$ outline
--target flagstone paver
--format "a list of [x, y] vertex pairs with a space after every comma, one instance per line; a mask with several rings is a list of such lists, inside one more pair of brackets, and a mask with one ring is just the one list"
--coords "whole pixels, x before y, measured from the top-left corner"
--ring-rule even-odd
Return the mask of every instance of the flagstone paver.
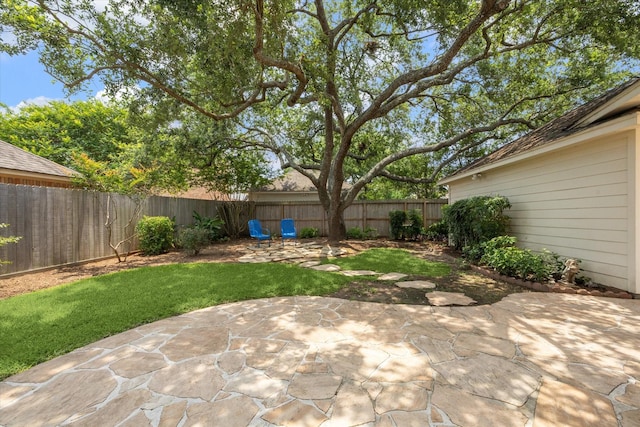
[[254, 426], [410, 426], [443, 427], [491, 425], [543, 427], [565, 425], [638, 427], [640, 418], [640, 361], [637, 344], [640, 301], [541, 293], [513, 294], [488, 307], [452, 307], [390, 305], [317, 297], [284, 297], [225, 304], [162, 320], [91, 344], [0, 382], [0, 426], [50, 425], [193, 426], [197, 425]]
[[418, 281], [408, 281], [396, 282], [395, 285], [401, 288], [427, 289], [432, 289], [436, 288], [436, 284], [432, 282], [428, 281], [420, 280], [416, 280]]
[[311, 269], [321, 271], [334, 272], [342, 270], [340, 269], [342, 268], [337, 265], [333, 264], [324, 264], [322, 265], [312, 266]]
[[400, 280], [408, 276], [407, 274], [395, 272], [391, 272], [379, 276], [377, 280], [390, 281], [395, 281]]
[[343, 269], [342, 274], [346, 276], [376, 276], [379, 274], [374, 271], [368, 270], [344, 270]]
[[462, 293], [448, 292], [435, 291], [428, 293], [425, 295], [431, 304], [435, 306], [464, 305], [463, 306], [471, 305], [476, 303], [476, 301], [466, 296]]

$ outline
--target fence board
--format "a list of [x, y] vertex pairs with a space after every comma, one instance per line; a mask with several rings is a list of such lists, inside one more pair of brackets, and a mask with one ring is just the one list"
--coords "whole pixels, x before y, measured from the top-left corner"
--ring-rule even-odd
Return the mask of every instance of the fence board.
[[[442, 207], [448, 203], [446, 199], [426, 199], [422, 200], [361, 201], [356, 201], [345, 210], [344, 216], [346, 228], [357, 227], [363, 230], [369, 227], [376, 229], [380, 236], [389, 236], [389, 212], [396, 210], [408, 210], [417, 209], [423, 217], [423, 226], [426, 227], [442, 219]], [[313, 227], [319, 230], [320, 235], [328, 235], [327, 220], [324, 210], [319, 202], [289, 202], [285, 203], [269, 202], [255, 202], [255, 217], [261, 220], [263, 226], [279, 233], [279, 221], [283, 218], [293, 218], [296, 222], [296, 226], [299, 230], [306, 227]]]
[[[125, 238], [125, 227], [135, 209], [135, 203], [126, 196], [50, 187], [38, 187], [0, 183], [0, 223], [10, 223], [9, 228], [0, 230], [3, 236], [14, 235], [23, 237], [17, 244], [10, 244], [0, 247], [0, 259], [12, 262], [0, 267], [0, 276], [15, 273], [113, 256], [109, 243], [105, 223], [107, 204], [111, 196], [112, 214], [117, 216], [113, 229], [112, 242], [116, 243]], [[321, 205], [316, 202], [242, 202], [241, 223], [245, 224], [248, 219], [257, 218], [276, 235], [280, 233], [280, 219], [293, 217], [299, 230], [306, 227], [318, 228], [321, 235], [328, 235], [327, 217]], [[436, 200], [376, 201], [357, 201], [345, 211], [346, 227], [375, 228], [381, 236], [389, 236], [389, 212], [393, 210], [419, 209], [427, 226], [441, 218], [441, 207], [447, 200]], [[169, 197], [150, 197], [142, 203], [141, 215], [174, 217], [177, 225], [192, 225], [194, 211], [205, 217], [216, 217], [218, 208], [223, 202]], [[137, 249], [137, 240], [131, 243], [131, 250]], [[130, 227], [135, 227], [136, 221]]]

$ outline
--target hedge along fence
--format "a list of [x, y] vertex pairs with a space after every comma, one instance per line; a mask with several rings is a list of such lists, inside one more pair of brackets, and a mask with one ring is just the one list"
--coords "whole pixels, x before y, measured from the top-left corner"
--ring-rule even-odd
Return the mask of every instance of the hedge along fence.
[[[0, 260], [6, 260], [12, 263], [0, 266], [0, 276], [113, 256], [105, 223], [108, 194], [95, 192], [59, 188], [26, 186], [0, 183], [0, 223], [8, 223], [9, 227], [1, 230], [2, 235], [23, 237], [18, 243], [0, 247]], [[442, 216], [442, 208], [447, 202], [441, 199], [425, 200], [357, 201], [345, 211], [346, 227], [376, 228], [380, 236], [389, 236], [389, 212], [395, 210], [409, 210], [416, 209], [421, 212], [425, 227], [439, 220]], [[299, 231], [304, 227], [315, 227], [325, 237], [328, 233], [327, 218], [320, 203], [308, 202], [242, 202], [239, 215], [241, 226], [249, 219], [257, 218], [276, 235], [280, 233], [280, 219], [293, 218]], [[224, 202], [216, 201], [153, 196], [143, 202], [140, 215], [174, 217], [177, 225], [188, 225], [193, 223], [193, 210], [206, 217], [214, 217]], [[135, 203], [128, 197], [116, 194], [111, 194], [112, 216], [116, 214], [111, 241], [115, 243], [125, 239], [125, 228], [135, 209]], [[128, 232], [135, 230], [136, 222], [128, 225]], [[137, 250], [137, 241], [133, 240], [130, 250]]]

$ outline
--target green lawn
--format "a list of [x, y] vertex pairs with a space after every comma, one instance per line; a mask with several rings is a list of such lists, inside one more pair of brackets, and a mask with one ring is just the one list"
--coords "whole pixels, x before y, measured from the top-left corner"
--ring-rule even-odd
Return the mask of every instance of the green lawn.
[[[264, 297], [302, 295], [325, 295], [334, 292], [355, 279], [335, 273], [322, 272], [281, 263], [256, 264], [193, 263], [147, 267], [110, 274], [11, 298], [0, 301], [0, 379], [103, 338], [149, 322], [217, 304]], [[395, 271], [437, 276], [449, 271], [447, 265], [430, 263], [413, 257], [407, 252], [398, 250], [382, 251], [375, 249], [357, 256], [334, 261], [351, 269], [373, 269], [380, 272]]]
[[325, 261], [338, 265], [344, 270], [370, 270], [382, 273], [398, 272], [401, 273], [419, 275], [430, 277], [439, 277], [448, 275], [450, 272], [450, 267], [446, 264], [424, 260], [416, 257], [406, 250], [383, 248], [373, 248], [350, 257], [341, 258]]

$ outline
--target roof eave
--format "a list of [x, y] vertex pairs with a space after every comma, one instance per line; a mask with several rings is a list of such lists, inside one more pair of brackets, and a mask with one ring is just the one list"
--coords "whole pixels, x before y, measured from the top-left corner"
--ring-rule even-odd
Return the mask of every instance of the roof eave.
[[[471, 177], [476, 174], [485, 172], [494, 169], [516, 163], [573, 145], [609, 134], [623, 132], [640, 126], [640, 112], [634, 111], [617, 118], [592, 126], [550, 142], [538, 148], [491, 163], [467, 170], [462, 173], [450, 176], [438, 181], [438, 185], [447, 185], [456, 181]], [[584, 137], [589, 134], [588, 138]]]

